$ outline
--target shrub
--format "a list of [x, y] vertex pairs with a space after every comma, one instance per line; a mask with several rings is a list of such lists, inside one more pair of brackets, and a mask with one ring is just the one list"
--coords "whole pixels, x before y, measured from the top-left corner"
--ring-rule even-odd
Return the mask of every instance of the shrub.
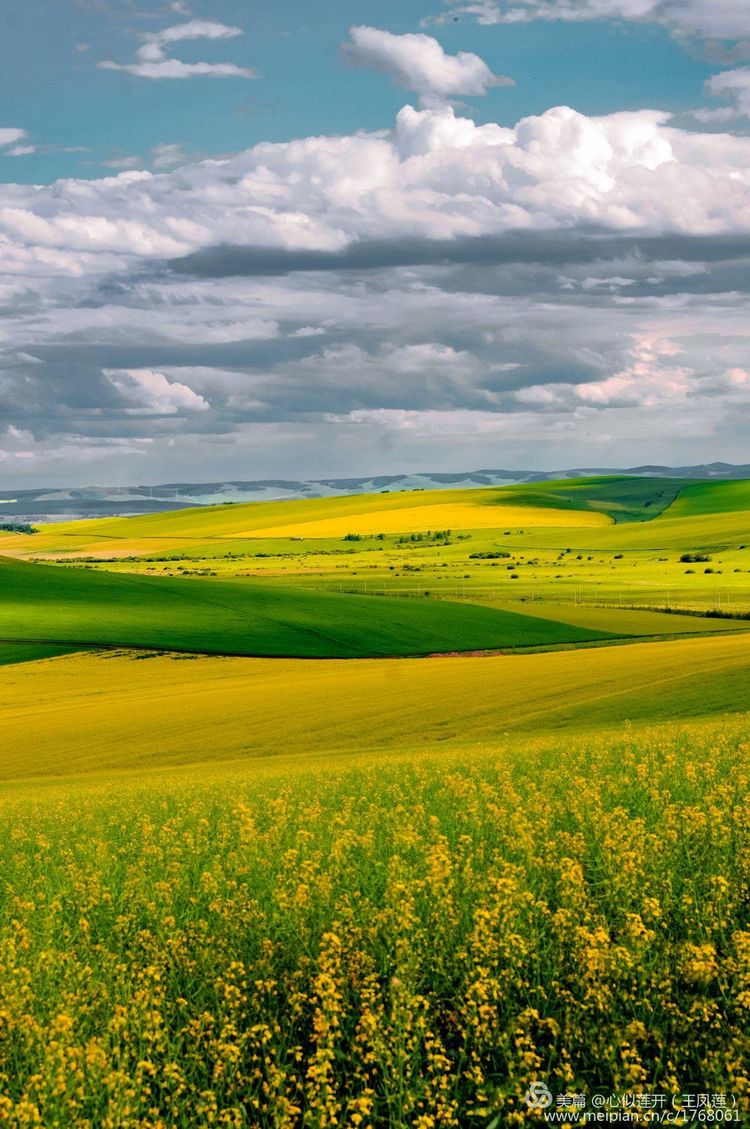
[[680, 562], [685, 563], [707, 562], [713, 559], [711, 556], [705, 553], [699, 552], [690, 552], [684, 553], [680, 556]]
[[19, 522], [5, 522], [0, 524], [0, 532], [9, 532], [27, 534], [34, 534], [39, 531], [33, 526], [27, 523]]

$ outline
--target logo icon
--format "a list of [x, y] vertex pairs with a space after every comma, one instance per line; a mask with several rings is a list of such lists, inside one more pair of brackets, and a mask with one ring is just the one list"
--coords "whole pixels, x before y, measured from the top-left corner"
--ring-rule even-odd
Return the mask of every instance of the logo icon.
[[525, 1101], [529, 1109], [542, 1110], [549, 1108], [553, 1101], [553, 1097], [546, 1083], [542, 1081], [536, 1081], [530, 1086], [525, 1095]]

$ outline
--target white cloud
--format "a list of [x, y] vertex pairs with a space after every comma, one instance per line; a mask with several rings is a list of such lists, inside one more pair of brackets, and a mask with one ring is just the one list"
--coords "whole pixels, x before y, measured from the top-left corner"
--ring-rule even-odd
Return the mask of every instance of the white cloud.
[[750, 374], [743, 368], [733, 367], [722, 373], [701, 371], [687, 363], [683, 349], [668, 339], [642, 334], [637, 336], [632, 346], [630, 364], [600, 380], [571, 384], [558, 382], [546, 385], [533, 385], [519, 390], [515, 395], [516, 400], [525, 406], [551, 410], [571, 409], [578, 403], [599, 410], [610, 408], [635, 408], [647, 410], [689, 402], [727, 392], [741, 392], [750, 381]]
[[[476, 124], [448, 106], [402, 110], [392, 130], [260, 145], [230, 158], [189, 164], [163, 173], [136, 172], [46, 186], [0, 185], [0, 391], [7, 419], [36, 435], [36, 446], [15, 439], [15, 449], [36, 451], [45, 475], [58, 472], [46, 453], [71, 449], [65, 472], [94, 452], [108, 475], [128, 467], [125, 454], [150, 437], [173, 437], [176, 455], [149, 454], [147, 474], [225, 476], [248, 456], [258, 477], [319, 468], [321, 474], [383, 468], [384, 451], [397, 451], [407, 465], [496, 465], [499, 435], [504, 459], [533, 466], [582, 458], [603, 433], [613, 435], [625, 462], [632, 459], [625, 437], [639, 445], [639, 461], [665, 461], [665, 433], [683, 462], [711, 456], [739, 457], [746, 443], [750, 356], [744, 265], [750, 231], [750, 138], [675, 129], [666, 114], [645, 111], [590, 118], [561, 106], [508, 127]], [[158, 260], [202, 251], [191, 263], [166, 266]], [[106, 453], [110, 437], [128, 444]]]
[[229, 40], [242, 34], [242, 29], [214, 21], [194, 19], [144, 36], [145, 43], [137, 49], [135, 63], [122, 64], [109, 60], [101, 61], [96, 65], [101, 69], [121, 71], [146, 79], [183, 79], [199, 76], [220, 78], [233, 77], [252, 78], [256, 77], [254, 70], [231, 63], [209, 63], [203, 62], [187, 63], [169, 56], [166, 49], [172, 44], [199, 39], [216, 40]]
[[132, 415], [173, 415], [208, 411], [210, 407], [208, 401], [185, 384], [178, 382], [170, 382], [163, 373], [147, 369], [129, 369], [125, 370], [104, 370], [104, 375], [124, 398], [134, 402], [137, 406], [126, 408], [126, 413]]
[[225, 25], [216, 21], [194, 19], [180, 24], [174, 25], [155, 33], [147, 33], [145, 37], [148, 43], [160, 48], [167, 44], [197, 39], [222, 40], [231, 39], [242, 35], [242, 29], [238, 27]]
[[411, 238], [447, 239], [498, 234], [520, 228], [545, 231], [585, 224], [619, 230], [708, 234], [750, 232], [750, 137], [673, 129], [667, 114], [644, 110], [590, 118], [564, 106], [519, 121], [515, 128], [477, 124], [446, 106], [418, 110], [408, 106], [399, 112], [394, 130], [260, 145], [228, 159], [191, 164], [160, 175], [135, 170], [96, 180], [65, 180], [49, 186], [0, 185], [0, 255], [3, 273], [37, 274], [55, 272], [88, 275], [123, 267], [130, 259], [178, 257], [216, 244], [240, 244], [264, 248], [337, 251], [361, 240]]
[[473, 16], [483, 25], [526, 22], [537, 19], [549, 20], [580, 21], [615, 19], [660, 24], [679, 36], [692, 36], [707, 39], [733, 39], [750, 35], [750, 10], [745, 0], [468, 0], [447, 0], [453, 11]]
[[398, 35], [369, 26], [355, 26], [350, 29], [351, 42], [342, 44], [341, 51], [343, 57], [352, 66], [368, 68], [387, 74], [399, 85], [427, 97], [431, 96], [446, 97], [457, 95], [483, 95], [493, 86], [512, 84], [512, 80], [502, 76], [496, 76], [478, 55], [468, 52], [460, 52], [454, 56], [447, 54], [436, 39], [424, 34], [408, 34]]
[[330, 414], [327, 418], [328, 422], [339, 424], [350, 424], [360, 427], [368, 426], [423, 435], [433, 434], [457, 440], [463, 436], [472, 436], [483, 433], [496, 434], [513, 432], [517, 427], [517, 422], [514, 418], [491, 412], [456, 410], [359, 409], [343, 414]]
[[15, 146], [26, 138], [27, 135], [25, 130], [17, 128], [3, 127], [0, 130], [0, 148], [4, 148], [10, 146]]
[[737, 115], [750, 116], [750, 67], [743, 67], [719, 73], [708, 80], [706, 87], [711, 94], [732, 101], [734, 105], [732, 112]]

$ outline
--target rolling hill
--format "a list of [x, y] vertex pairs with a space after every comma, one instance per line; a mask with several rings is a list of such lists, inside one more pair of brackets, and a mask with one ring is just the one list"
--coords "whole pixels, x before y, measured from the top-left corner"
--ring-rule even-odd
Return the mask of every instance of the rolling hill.
[[96, 519], [47, 525], [36, 535], [0, 532], [0, 553], [24, 556], [140, 556], [183, 549], [209, 553], [224, 541], [227, 551], [244, 543], [267, 539], [313, 542], [352, 536], [373, 536], [433, 530], [523, 532], [532, 546], [581, 545], [617, 549], [695, 548], [737, 545], [750, 539], [750, 480], [692, 482], [687, 479], [612, 476], [467, 490], [366, 494], [300, 501], [217, 505], [127, 518]]
[[625, 722], [648, 724], [742, 713], [750, 711], [750, 635], [744, 634], [542, 654], [322, 663], [308, 660], [198, 658], [188, 662], [160, 655], [141, 662], [132, 655], [77, 655], [6, 668], [0, 690], [4, 745], [0, 776], [7, 778], [121, 770], [246, 758], [356, 752], [438, 750], [492, 742], [499, 751], [510, 733], [534, 735], [557, 730], [573, 733], [620, 726]]
[[535, 483], [595, 476], [616, 476], [727, 480], [750, 477], [750, 465], [739, 466], [721, 462], [686, 467], [644, 466], [621, 469], [594, 467], [552, 471], [499, 469], [483, 469], [466, 472], [421, 472], [315, 479], [270, 479], [252, 480], [232, 479], [210, 482], [177, 482], [155, 485], [102, 486], [98, 485], [67, 487], [61, 485], [0, 491], [0, 512], [39, 521], [62, 517], [79, 518], [154, 513], [206, 505], [320, 498], [361, 493], [386, 493], [498, 486], [514, 483]]
[[322, 658], [344, 658], [380, 655], [409, 655], [594, 641], [613, 638], [611, 633], [489, 608], [448, 602], [342, 595], [253, 583], [162, 579], [67, 568], [0, 560], [0, 638], [8, 642], [125, 646], [223, 654]]

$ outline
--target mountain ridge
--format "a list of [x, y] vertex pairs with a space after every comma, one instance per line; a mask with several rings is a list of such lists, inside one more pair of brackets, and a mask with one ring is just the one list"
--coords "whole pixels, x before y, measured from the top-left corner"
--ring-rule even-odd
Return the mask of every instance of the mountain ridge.
[[176, 482], [151, 485], [52, 487], [0, 492], [0, 525], [4, 519], [37, 521], [105, 516], [124, 516], [235, 502], [294, 500], [350, 494], [486, 486], [498, 486], [607, 475], [732, 479], [750, 478], [750, 464], [733, 464], [717, 461], [712, 463], [675, 467], [648, 464], [631, 468], [587, 467], [549, 471], [517, 470], [484, 468], [465, 472], [429, 472], [309, 479], [231, 479], [208, 482]]

